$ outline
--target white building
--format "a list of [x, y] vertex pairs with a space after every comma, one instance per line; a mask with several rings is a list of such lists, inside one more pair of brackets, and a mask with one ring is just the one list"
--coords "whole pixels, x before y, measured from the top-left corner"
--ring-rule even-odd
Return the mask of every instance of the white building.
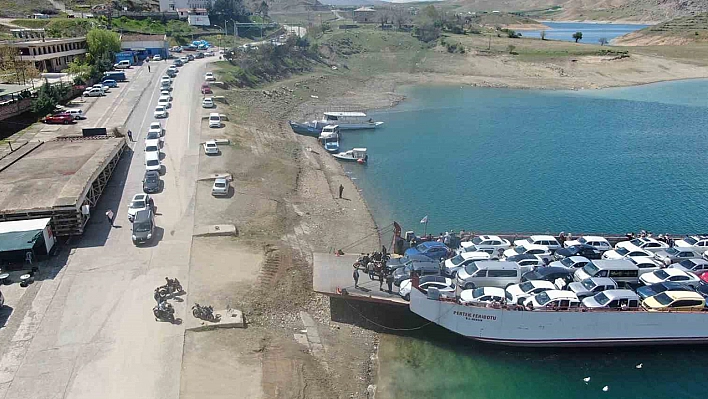
[[178, 9], [177, 11], [180, 19], [187, 19], [189, 25], [196, 26], [207, 26], [207, 27], [211, 25], [207, 10], [202, 8], [197, 8], [193, 9]]
[[205, 9], [213, 5], [215, 0], [159, 0], [160, 8], [160, 12], [175, 12], [180, 9]]

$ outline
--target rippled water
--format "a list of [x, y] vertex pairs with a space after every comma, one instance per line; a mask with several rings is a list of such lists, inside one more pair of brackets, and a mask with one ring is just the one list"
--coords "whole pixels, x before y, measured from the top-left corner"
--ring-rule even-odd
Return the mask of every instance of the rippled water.
[[378, 223], [385, 226], [395, 219], [409, 229], [421, 230], [420, 219], [429, 214], [429, 231], [435, 233], [449, 229], [475, 231], [620, 232], [645, 230], [676, 233], [706, 231], [708, 219], [705, 199], [708, 194], [708, 112], [708, 80], [663, 83], [630, 88], [578, 91], [544, 91], [448, 87], [416, 87], [406, 90], [407, 100], [391, 110], [370, 113], [374, 118], [386, 122], [381, 129], [367, 131], [344, 132], [342, 148], [368, 147], [370, 158], [368, 166], [346, 165], [347, 170], [361, 189]]

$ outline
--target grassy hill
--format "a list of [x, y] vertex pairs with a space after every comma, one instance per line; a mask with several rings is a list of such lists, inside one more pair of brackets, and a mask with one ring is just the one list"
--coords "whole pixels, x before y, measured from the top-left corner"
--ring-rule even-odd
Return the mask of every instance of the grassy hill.
[[526, 28], [531, 29], [543, 29], [544, 25], [536, 20], [527, 17], [514, 14], [499, 12], [501, 13], [495, 13], [477, 14], [468, 18], [470, 19], [470, 23], [483, 27], [508, 27], [514, 29]]
[[681, 17], [631, 33], [615, 40], [613, 43], [619, 45], [635, 46], [658, 45], [679, 45], [698, 42], [708, 42], [708, 13], [703, 13], [698, 15], [687, 17]]

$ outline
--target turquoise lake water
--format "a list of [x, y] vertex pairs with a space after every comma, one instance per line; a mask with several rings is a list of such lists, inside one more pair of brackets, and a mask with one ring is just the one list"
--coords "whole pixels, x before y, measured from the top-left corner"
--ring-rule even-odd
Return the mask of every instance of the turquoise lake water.
[[[418, 220], [429, 214], [432, 233], [449, 229], [523, 231], [621, 232], [645, 228], [657, 232], [708, 232], [706, 205], [708, 190], [708, 81], [683, 81], [630, 88], [580, 91], [534, 91], [449, 87], [415, 87], [405, 90], [407, 100], [390, 110], [369, 113], [386, 124], [376, 131], [343, 132], [342, 147], [368, 147], [371, 161], [365, 166], [347, 164], [345, 168], [361, 190], [380, 226], [397, 219], [405, 229], [422, 230]], [[380, 374], [378, 398], [568, 399], [591, 398], [705, 398], [706, 350], [699, 347], [667, 348], [530, 350], [477, 344], [434, 325], [413, 333], [383, 336], [380, 351]]]
[[[599, 38], [604, 38], [609, 41], [615, 38], [649, 26], [650, 25], [624, 24], [581, 23], [569, 22], [541, 22], [551, 29], [546, 29], [546, 39], [551, 40], [575, 41], [572, 36], [574, 33], [579, 31], [583, 33], [583, 37], [578, 43], [598, 44]], [[531, 31], [520, 31], [523, 37], [536, 38], [540, 38], [541, 30], [535, 30]]]
[[345, 168], [362, 191], [378, 224], [383, 227], [396, 219], [405, 229], [422, 230], [419, 220], [429, 215], [428, 231], [434, 234], [448, 230], [523, 232], [590, 232], [621, 233], [643, 229], [659, 233], [708, 232], [708, 96], [708, 80], [689, 80], [628, 88], [576, 91], [548, 91], [447, 87], [415, 87], [405, 90], [406, 100], [393, 109], [369, 113], [373, 118], [386, 122], [379, 130], [343, 132], [342, 148], [368, 147], [370, 160], [367, 166], [346, 163]]

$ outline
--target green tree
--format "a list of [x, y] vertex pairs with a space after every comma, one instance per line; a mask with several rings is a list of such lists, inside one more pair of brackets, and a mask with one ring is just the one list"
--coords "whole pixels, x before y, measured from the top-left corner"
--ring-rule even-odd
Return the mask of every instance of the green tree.
[[607, 38], [603, 38], [605, 37], [601, 38], [597, 41], [599, 42], [601, 46], [603, 46], [608, 43], [608, 42]]
[[118, 34], [111, 31], [100, 29], [93, 29], [88, 32], [86, 39], [88, 47], [88, 56], [89, 62], [95, 65], [101, 73], [102, 72], [110, 69], [116, 53], [120, 51], [120, 39]]
[[263, 0], [259, 5], [257, 11], [258, 14], [263, 18], [264, 18], [268, 17], [269, 9], [269, 7], [265, 0]]
[[67, 92], [67, 88], [62, 85], [50, 85], [45, 79], [45, 82], [38, 91], [36, 99], [32, 103], [32, 111], [36, 114], [42, 116], [51, 113], [59, 102]]
[[514, 51], [516, 48], [517, 47], [513, 45], [509, 45], [508, 44], [507, 49], [510, 55], [511, 54], [515, 54]]
[[583, 33], [579, 31], [577, 32], [575, 32], [572, 36], [576, 43], [583, 38]]
[[440, 14], [436, 8], [432, 5], [430, 5], [422, 9], [416, 22], [414, 33], [420, 41], [429, 42], [437, 40], [440, 35], [440, 33], [442, 26], [442, 19]]
[[216, 0], [213, 5], [208, 10], [210, 19], [212, 23], [221, 24], [225, 21], [246, 21], [247, 19], [246, 10], [242, 0]]

